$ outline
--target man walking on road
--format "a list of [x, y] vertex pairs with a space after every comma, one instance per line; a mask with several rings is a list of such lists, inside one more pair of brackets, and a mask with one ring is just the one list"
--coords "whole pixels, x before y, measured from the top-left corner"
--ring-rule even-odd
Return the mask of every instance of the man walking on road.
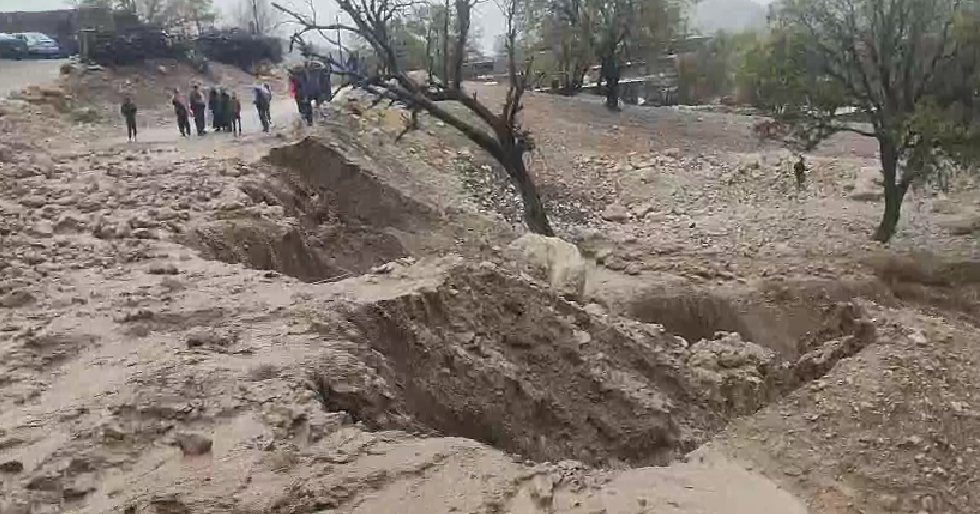
[[194, 85], [191, 93], [189, 99], [190, 106], [194, 116], [197, 133], [199, 136], [206, 134], [205, 119], [205, 114], [206, 104], [204, 98], [197, 85]]
[[263, 132], [269, 132], [270, 123], [269, 114], [269, 100], [262, 87], [258, 86], [253, 86], [253, 90], [254, 98], [253, 103], [256, 107], [257, 113], [263, 128]]
[[185, 137], [191, 135], [191, 129], [188, 117], [188, 111], [181, 98], [179, 90], [175, 88], [172, 101], [177, 119], [180, 134]]
[[137, 108], [130, 97], [126, 96], [124, 101], [120, 109], [121, 114], [124, 116], [127, 128], [128, 140], [132, 142], [137, 139], [137, 129], [136, 122]]

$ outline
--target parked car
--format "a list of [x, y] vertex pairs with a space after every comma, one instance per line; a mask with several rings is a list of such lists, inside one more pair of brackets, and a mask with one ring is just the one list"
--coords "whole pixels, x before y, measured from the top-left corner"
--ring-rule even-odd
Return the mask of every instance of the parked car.
[[61, 50], [57, 42], [43, 33], [30, 32], [15, 34], [16, 37], [22, 40], [28, 45], [28, 55], [52, 58], [56, 58], [60, 56]]
[[10, 34], [0, 33], [0, 58], [5, 59], [11, 59], [20, 60], [27, 56], [28, 56], [28, 46], [26, 42]]
[[65, 58], [77, 55], [79, 50], [79, 44], [76, 38], [70, 37], [49, 36], [59, 45], [60, 51], [60, 57]]

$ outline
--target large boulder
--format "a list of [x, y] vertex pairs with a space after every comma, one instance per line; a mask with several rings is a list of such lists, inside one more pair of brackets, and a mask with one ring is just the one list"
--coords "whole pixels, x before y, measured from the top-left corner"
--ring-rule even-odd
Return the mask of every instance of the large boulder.
[[608, 205], [601, 215], [604, 220], [615, 222], [627, 222], [630, 218], [630, 211], [625, 206], [616, 203]]
[[971, 212], [958, 215], [949, 216], [939, 222], [940, 225], [948, 230], [953, 235], [968, 235], [980, 231], [980, 213]]
[[546, 281], [563, 296], [570, 299], [581, 299], [584, 290], [587, 272], [585, 261], [577, 247], [563, 240], [531, 233], [525, 235], [511, 243], [507, 250], [509, 256], [522, 264], [528, 273], [537, 278]]
[[881, 169], [879, 167], [869, 166], [860, 168], [854, 182], [849, 198], [855, 201], [875, 202], [881, 200], [883, 195], [883, 182]]

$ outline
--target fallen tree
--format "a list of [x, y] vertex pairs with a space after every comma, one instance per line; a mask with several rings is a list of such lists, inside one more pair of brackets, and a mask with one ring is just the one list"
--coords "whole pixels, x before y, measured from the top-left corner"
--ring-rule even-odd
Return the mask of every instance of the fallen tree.
[[[293, 37], [297, 39], [310, 32], [324, 34], [328, 31], [346, 31], [357, 35], [369, 43], [379, 59], [379, 70], [370, 74], [364, 70], [342, 70], [344, 74], [352, 75], [357, 86], [376, 96], [378, 102], [386, 100], [403, 104], [413, 113], [413, 121], [406, 130], [413, 128], [416, 113], [423, 111], [460, 131], [499, 162], [522, 195], [525, 223], [532, 232], [550, 236], [554, 234], [542, 201], [524, 160], [524, 155], [534, 148], [530, 132], [521, 127], [519, 119], [529, 74], [527, 66], [518, 67], [515, 56], [519, 26], [519, 0], [506, 0], [509, 77], [509, 87], [504, 104], [499, 112], [494, 112], [474, 96], [466, 92], [458, 74], [451, 80], [430, 79], [428, 83], [421, 84], [409, 77], [398, 61], [391, 35], [390, 24], [419, 3], [408, 0], [355, 0], [336, 0], [337, 5], [350, 19], [351, 23], [318, 24], [314, 9], [307, 15], [273, 2], [273, 7], [283, 13], [300, 27]], [[469, 36], [469, 21], [472, 8], [471, 0], [456, 0], [455, 8], [458, 21], [455, 48], [464, 48]], [[486, 126], [479, 126], [453, 113], [439, 103], [453, 101], [464, 106]], [[462, 70], [464, 53], [456, 51], [451, 69]]]

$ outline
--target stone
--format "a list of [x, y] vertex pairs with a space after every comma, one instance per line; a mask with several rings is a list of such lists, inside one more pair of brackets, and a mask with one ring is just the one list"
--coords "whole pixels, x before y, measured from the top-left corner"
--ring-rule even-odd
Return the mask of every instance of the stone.
[[335, 412], [329, 413], [321, 410], [317, 410], [308, 416], [307, 422], [309, 430], [308, 435], [308, 442], [314, 443], [331, 434], [346, 425], [350, 425], [352, 420], [347, 412]]
[[855, 179], [849, 198], [854, 201], [873, 202], [881, 200], [883, 196], [883, 186], [882, 173], [880, 168], [872, 166], [860, 168]]
[[883, 494], [879, 496], [879, 502], [886, 511], [891, 512], [898, 511], [900, 507], [900, 500], [897, 495], [889, 494]]
[[510, 244], [506, 250], [507, 256], [523, 264], [529, 274], [547, 282], [564, 297], [572, 299], [580, 299], [584, 291], [587, 273], [585, 261], [577, 247], [561, 239], [534, 234], [526, 234]]
[[41, 208], [47, 204], [47, 200], [45, 197], [37, 195], [30, 195], [23, 197], [20, 201], [21, 205], [31, 208]]
[[175, 440], [176, 444], [182, 451], [185, 456], [199, 456], [210, 452], [213, 444], [211, 439], [200, 434], [183, 432], [175, 435]]
[[643, 218], [649, 213], [655, 210], [655, 206], [650, 203], [641, 203], [643, 204], [635, 205], [632, 209], [632, 213], [635, 218]]
[[974, 233], [980, 230], [980, 213], [972, 213], [949, 217], [939, 222], [940, 226], [944, 227], [953, 235], [966, 235]]
[[191, 348], [204, 347], [224, 347], [228, 346], [233, 342], [232, 338], [213, 329], [200, 328], [191, 331], [187, 336], [186, 341], [187, 346]]
[[0, 473], [15, 474], [20, 473], [24, 470], [24, 466], [22, 462], [16, 460], [6, 461], [7, 462], [0, 463]]
[[52, 223], [46, 220], [42, 220], [35, 223], [32, 232], [37, 236], [46, 238], [54, 235], [54, 227]]
[[148, 273], [152, 275], [179, 275], [179, 270], [174, 264], [170, 263], [165, 264], [157, 264], [153, 265], [148, 269]]
[[0, 297], [0, 306], [7, 308], [15, 308], [24, 306], [34, 302], [34, 297], [30, 292], [21, 290], [12, 291]]
[[601, 215], [604, 220], [616, 222], [624, 222], [630, 219], [630, 213], [627, 208], [619, 204], [609, 204]]

